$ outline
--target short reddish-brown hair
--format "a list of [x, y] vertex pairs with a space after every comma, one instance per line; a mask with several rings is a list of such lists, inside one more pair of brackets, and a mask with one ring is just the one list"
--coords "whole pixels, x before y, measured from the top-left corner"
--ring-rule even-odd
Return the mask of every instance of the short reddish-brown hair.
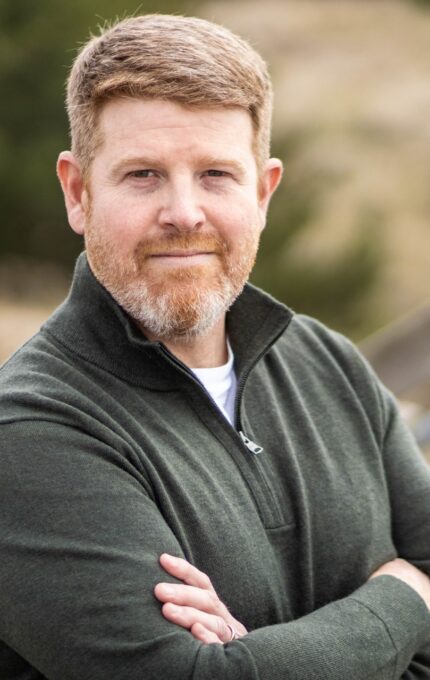
[[272, 102], [272, 87], [265, 63], [259, 54], [245, 41], [224, 27], [199, 18], [153, 14], [127, 18], [104, 30], [85, 44], [74, 61], [68, 81], [67, 94], [67, 107], [70, 124], [72, 151], [80, 163], [83, 173], [87, 173], [101, 140], [97, 125], [99, 111], [105, 102], [116, 97], [147, 98], [169, 100], [189, 107], [241, 107], [250, 113], [254, 131], [254, 152], [259, 169], [270, 156], [270, 141]]

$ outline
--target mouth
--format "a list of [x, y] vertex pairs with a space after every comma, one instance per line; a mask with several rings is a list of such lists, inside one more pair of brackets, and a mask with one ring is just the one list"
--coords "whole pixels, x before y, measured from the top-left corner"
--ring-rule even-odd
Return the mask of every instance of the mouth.
[[151, 254], [149, 259], [153, 262], [166, 267], [170, 266], [175, 267], [201, 265], [207, 264], [215, 255], [215, 253], [210, 251], [194, 250], [175, 250], [171, 251], [161, 252]]
[[192, 250], [176, 250], [172, 251], [156, 253], [152, 254], [151, 257], [160, 258], [191, 258], [195, 257], [212, 255], [213, 253], [208, 251]]

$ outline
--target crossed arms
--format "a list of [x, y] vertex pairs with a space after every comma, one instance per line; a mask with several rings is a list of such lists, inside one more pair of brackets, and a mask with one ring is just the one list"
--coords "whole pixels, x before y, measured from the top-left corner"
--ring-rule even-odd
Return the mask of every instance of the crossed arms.
[[[160, 558], [160, 562], [166, 572], [183, 583], [177, 584], [168, 582], [157, 584], [154, 591], [156, 597], [163, 603], [162, 612], [166, 619], [189, 630], [196, 639], [206, 644], [220, 644], [230, 642], [247, 634], [246, 628], [232, 616], [217, 594], [208, 576], [183, 559], [164, 554]], [[380, 576], [391, 576], [402, 581], [412, 588], [423, 600], [428, 609], [430, 609], [430, 578], [411, 564], [399, 557], [382, 565], [371, 575], [370, 579]]]
[[[13, 424], [3, 427], [0, 448], [8, 460], [6, 441], [12, 436], [21, 454], [2, 468], [1, 483], [2, 560], [0, 564], [0, 598], [2, 602], [0, 637], [7, 646], [49, 680], [127, 679], [204, 680], [216, 677], [234, 680], [271, 680], [279, 676], [288, 679], [377, 680], [426, 677], [422, 671], [430, 673], [430, 657], [419, 651], [429, 639], [430, 623], [427, 582], [418, 585], [386, 574], [372, 579], [346, 597], [331, 603], [296, 620], [254, 630], [230, 645], [202, 644], [201, 636], [177, 618], [175, 622], [167, 604], [161, 613], [158, 598], [173, 603], [173, 599], [161, 596], [159, 583], [166, 581], [166, 560], [161, 567], [158, 556], [163, 553], [185, 556], [179, 542], [127, 463], [101, 442], [56, 423], [45, 425], [30, 420], [24, 431]], [[420, 489], [415, 485], [405, 502], [415, 505], [405, 509], [414, 519], [408, 553], [404, 536], [402, 547], [404, 556], [430, 571], [430, 560], [424, 561], [417, 546], [428, 536], [430, 473], [424, 465], [420, 471]], [[246, 565], [237, 574], [238, 581], [247, 578]], [[186, 582], [183, 572], [175, 571], [176, 580]], [[406, 568], [409, 578], [418, 574]], [[198, 612], [206, 606], [196, 602]], [[205, 613], [219, 616], [217, 610]], [[205, 642], [217, 642], [212, 636]]]

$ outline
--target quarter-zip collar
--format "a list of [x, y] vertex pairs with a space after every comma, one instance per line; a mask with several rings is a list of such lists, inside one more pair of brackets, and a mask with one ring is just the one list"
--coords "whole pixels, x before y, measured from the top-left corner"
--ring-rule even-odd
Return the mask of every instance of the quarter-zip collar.
[[[160, 390], [178, 388], [187, 377], [194, 379], [188, 369], [168, 351], [162, 343], [148, 341], [132, 320], [98, 281], [90, 269], [85, 253], [81, 253], [77, 261], [70, 293], [63, 303], [43, 326], [42, 331], [52, 336], [72, 353], [112, 373], [131, 384]], [[227, 313], [227, 324], [230, 341], [235, 355], [235, 367], [239, 382], [286, 328], [292, 316], [292, 311], [249, 283]]]

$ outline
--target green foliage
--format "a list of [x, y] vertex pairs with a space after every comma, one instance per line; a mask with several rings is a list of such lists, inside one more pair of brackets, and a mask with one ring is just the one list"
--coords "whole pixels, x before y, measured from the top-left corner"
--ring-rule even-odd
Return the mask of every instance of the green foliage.
[[69, 67], [80, 44], [101, 24], [136, 12], [193, 13], [198, 0], [163, 0], [163, 2], [130, 0], [39, 0], [32, 2], [25, 0], [0, 0], [0, 212], [2, 216], [2, 227], [0, 241], [0, 256], [17, 254], [50, 260], [70, 265], [82, 247], [81, 240], [67, 227], [61, 193], [55, 174], [55, 163], [59, 151], [69, 147], [66, 116], [63, 101], [64, 85]]
[[297, 245], [304, 236], [313, 235], [318, 242], [323, 241], [318, 230], [318, 221], [325, 192], [331, 187], [332, 180], [304, 169], [300, 159], [305, 139], [288, 136], [274, 144], [274, 154], [286, 160], [287, 178], [273, 198], [266, 228], [263, 232], [259, 255], [252, 277], [252, 282], [268, 291], [296, 311], [315, 316], [332, 326], [349, 334], [358, 336], [366, 331], [369, 312], [367, 305], [369, 294], [378, 280], [383, 255], [382, 244], [378, 237], [382, 216], [365, 206], [357, 217], [357, 226], [354, 230], [354, 235], [341, 251], [336, 250], [333, 256], [317, 258], [297, 250]]

